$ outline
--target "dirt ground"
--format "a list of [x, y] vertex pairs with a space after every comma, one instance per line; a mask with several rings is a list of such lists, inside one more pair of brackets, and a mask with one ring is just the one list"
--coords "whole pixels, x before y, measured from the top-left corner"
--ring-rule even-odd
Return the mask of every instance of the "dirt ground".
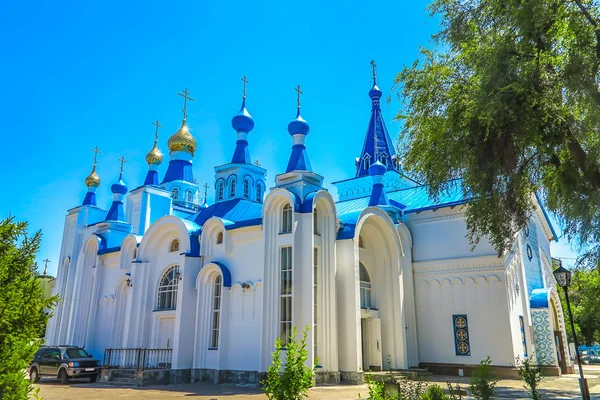
[[[151, 399], [173, 399], [194, 397], [203, 400], [220, 399], [235, 400], [242, 399], [261, 400], [266, 398], [259, 388], [254, 386], [232, 385], [189, 384], [135, 388], [110, 386], [97, 383], [91, 384], [84, 380], [71, 382], [67, 385], [61, 385], [57, 380], [49, 379], [43, 379], [34, 387], [39, 388], [39, 395], [46, 400], [78, 399], [87, 400]], [[563, 375], [563, 376], [543, 379], [541, 386], [545, 399], [579, 399], [578, 375]], [[367, 398], [367, 391], [366, 386], [321, 386], [311, 389], [309, 393], [309, 399], [335, 400], [348, 399], [358, 399], [359, 394], [363, 399]], [[498, 382], [497, 398], [516, 399], [527, 399], [521, 380], [502, 380]], [[600, 366], [585, 366], [584, 370], [593, 399], [600, 400]], [[458, 384], [464, 387], [468, 387], [468, 378], [441, 376], [435, 375], [428, 381], [435, 382], [446, 388], [446, 382], [450, 382], [454, 385]]]

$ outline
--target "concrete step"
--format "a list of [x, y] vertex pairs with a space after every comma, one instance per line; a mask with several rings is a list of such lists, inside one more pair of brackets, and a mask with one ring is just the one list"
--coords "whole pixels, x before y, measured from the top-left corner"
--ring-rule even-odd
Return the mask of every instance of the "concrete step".
[[108, 385], [125, 386], [137, 386], [137, 383], [135, 379], [131, 378], [120, 377], [116, 377], [111, 379], [107, 382]]

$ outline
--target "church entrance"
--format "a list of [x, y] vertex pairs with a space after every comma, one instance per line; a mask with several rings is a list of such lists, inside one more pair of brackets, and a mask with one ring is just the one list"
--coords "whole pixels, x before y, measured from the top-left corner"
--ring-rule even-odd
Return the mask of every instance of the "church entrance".
[[161, 349], [172, 349], [173, 347], [174, 334], [175, 322], [175, 318], [174, 317], [170, 318], [159, 318], [158, 342], [156, 348]]

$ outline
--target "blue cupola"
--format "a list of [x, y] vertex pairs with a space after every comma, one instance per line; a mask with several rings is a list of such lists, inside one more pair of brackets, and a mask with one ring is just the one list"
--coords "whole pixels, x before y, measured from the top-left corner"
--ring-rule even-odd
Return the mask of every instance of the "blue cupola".
[[124, 196], [128, 191], [126, 184], [125, 184], [122, 179], [124, 157], [121, 160], [121, 169], [118, 181], [111, 186], [111, 190], [113, 194], [113, 201], [106, 217], [104, 221], [115, 221], [126, 222], [126, 220], [123, 203]]
[[383, 180], [384, 174], [386, 173], [387, 169], [381, 162], [377, 161], [369, 167], [369, 172], [373, 182], [371, 194], [369, 202], [369, 206], [388, 206], [390, 205], [388, 201], [386, 193], [384, 189]]
[[293, 143], [291, 155], [285, 172], [298, 171], [308, 171], [312, 172], [312, 168], [307, 153], [305, 144], [306, 136], [310, 133], [310, 128], [308, 122], [302, 118], [300, 111], [300, 94], [303, 94], [300, 90], [299, 84], [296, 89], [298, 93], [297, 117], [288, 124], [288, 133], [293, 137]]
[[163, 158], [162, 154], [158, 148], [158, 132], [161, 127], [159, 120], [157, 120], [152, 124], [156, 127], [154, 144], [152, 149], [147, 153], [146, 158], [149, 168], [143, 185], [149, 185], [158, 186], [159, 182], [158, 173], [158, 167], [162, 162]]
[[245, 104], [246, 100], [245, 89], [241, 108], [237, 115], [234, 116], [231, 123], [233, 128], [237, 133], [237, 138], [236, 147], [231, 162], [233, 164], [250, 164], [252, 163], [249, 152], [248, 143], [248, 134], [254, 127], [254, 120], [247, 110]]

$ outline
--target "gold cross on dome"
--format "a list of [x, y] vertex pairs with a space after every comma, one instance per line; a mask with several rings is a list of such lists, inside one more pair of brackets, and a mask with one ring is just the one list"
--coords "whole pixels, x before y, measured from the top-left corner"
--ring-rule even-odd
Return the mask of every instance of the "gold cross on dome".
[[97, 154], [102, 152], [100, 150], [98, 147], [99, 146], [94, 146], [96, 147], [90, 150], [93, 152], [94, 152], [94, 164], [96, 164], [97, 160]]
[[120, 161], [121, 165], [120, 166], [120, 173], [122, 176], [123, 170], [123, 166], [126, 161], [124, 156], [117, 160]]
[[158, 135], [159, 129], [163, 127], [162, 124], [161, 126], [158, 119], [151, 124], [156, 127], [155, 134], [155, 140], [158, 140]]
[[190, 97], [189, 98], [189, 93], [186, 87], [183, 92], [184, 93], [176, 93], [180, 96], [184, 98], [184, 105], [182, 111], [183, 111], [184, 119], [184, 120], [187, 119], [187, 115], [186, 111], [187, 107], [187, 100], [194, 101], [194, 99]]
[[376, 69], [377, 65], [376, 65], [374, 60], [371, 60], [370, 65], [371, 63], [372, 69], [373, 79], [375, 82], [376, 78]]
[[248, 82], [247, 78], [246, 77], [245, 75], [241, 80], [243, 81], [243, 99], [246, 99], [246, 86]]
[[46, 260], [41, 260], [45, 263], [44, 272], [43, 270], [43, 275], [46, 276], [47, 272], [47, 264], [52, 261], [48, 260], [50, 259], [44, 259]]
[[299, 84], [295, 89], [296, 90], [298, 94], [297, 99], [297, 108], [300, 109], [300, 97], [303, 92], [302, 93], [301, 88]]

